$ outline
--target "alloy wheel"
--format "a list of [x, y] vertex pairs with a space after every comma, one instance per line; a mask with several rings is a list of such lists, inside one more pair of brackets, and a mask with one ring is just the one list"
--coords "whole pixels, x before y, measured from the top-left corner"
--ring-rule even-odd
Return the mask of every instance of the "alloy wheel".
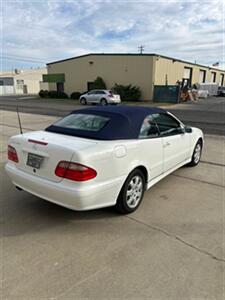
[[131, 208], [135, 208], [139, 203], [142, 198], [143, 190], [143, 182], [142, 178], [138, 175], [134, 175], [136, 176], [132, 177], [128, 185], [126, 195], [126, 200], [127, 206]]
[[198, 143], [196, 146], [194, 153], [194, 160], [195, 164], [198, 164], [199, 161], [201, 156], [201, 145]]

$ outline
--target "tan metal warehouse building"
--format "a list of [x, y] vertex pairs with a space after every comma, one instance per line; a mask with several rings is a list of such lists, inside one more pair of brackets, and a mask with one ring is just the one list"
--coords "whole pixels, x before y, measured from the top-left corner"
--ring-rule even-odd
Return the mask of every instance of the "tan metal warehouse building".
[[124, 85], [131, 84], [140, 87], [142, 94], [142, 100], [153, 100], [154, 85], [175, 85], [178, 80], [189, 80], [189, 84], [208, 82], [214, 82], [224, 86], [225, 84], [225, 71], [216, 68], [192, 63], [173, 58], [155, 54], [102, 54], [88, 54], [54, 62], [47, 64], [48, 75], [43, 76], [43, 81], [48, 82], [50, 90], [63, 90], [69, 95], [75, 91], [83, 92], [88, 90], [95, 79], [99, 76], [104, 80], [108, 89], [111, 89], [115, 83]]

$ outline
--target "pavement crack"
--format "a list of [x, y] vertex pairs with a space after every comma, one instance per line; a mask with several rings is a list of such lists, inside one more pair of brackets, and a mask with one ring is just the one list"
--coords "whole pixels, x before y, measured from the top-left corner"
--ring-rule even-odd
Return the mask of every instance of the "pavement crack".
[[192, 244], [186, 241], [180, 237], [165, 230], [159, 227], [152, 225], [146, 223], [132, 217], [128, 216], [125, 217], [135, 222], [145, 226], [153, 230], [161, 233], [167, 236], [168, 237], [172, 238], [177, 241], [197, 251], [202, 254], [206, 255], [215, 260], [219, 262], [221, 262], [225, 263], [225, 259], [223, 258], [218, 257], [211, 253]]
[[214, 165], [214, 166], [225, 167], [225, 164], [217, 163], [214, 162], [201, 160], [200, 163]]
[[173, 174], [173, 173], [169, 175], [173, 176], [186, 179], [197, 182], [199, 182], [210, 185], [215, 186], [222, 188], [225, 188], [225, 186], [223, 185], [218, 184], [202, 180], [196, 179], [189, 177], [181, 175], [175, 174]]

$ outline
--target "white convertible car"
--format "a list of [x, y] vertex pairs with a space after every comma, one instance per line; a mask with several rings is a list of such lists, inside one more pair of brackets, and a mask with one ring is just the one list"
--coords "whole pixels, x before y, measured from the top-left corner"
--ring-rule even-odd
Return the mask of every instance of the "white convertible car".
[[74, 210], [87, 210], [111, 206], [115, 206], [120, 213], [130, 213], [136, 210], [141, 202], [145, 191], [165, 176], [184, 165], [188, 164], [194, 166], [199, 163], [203, 144], [203, 134], [200, 129], [187, 127], [171, 114], [159, 108], [152, 108], [125, 106], [102, 107], [102, 106], [73, 111], [73, 112], [42, 131], [35, 131], [11, 137], [8, 146], [8, 161], [6, 165], [6, 170], [13, 183], [18, 189], [26, 191], [39, 197]]

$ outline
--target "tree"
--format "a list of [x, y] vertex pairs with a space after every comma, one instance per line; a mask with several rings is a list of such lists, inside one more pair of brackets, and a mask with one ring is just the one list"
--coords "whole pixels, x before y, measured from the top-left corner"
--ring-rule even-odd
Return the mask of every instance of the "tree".
[[141, 95], [141, 91], [139, 87], [130, 85], [125, 85], [115, 84], [115, 86], [111, 89], [121, 96], [121, 100], [126, 101], [138, 101], [140, 99]]
[[106, 85], [104, 81], [101, 77], [97, 77], [93, 84], [93, 89], [106, 89]]

